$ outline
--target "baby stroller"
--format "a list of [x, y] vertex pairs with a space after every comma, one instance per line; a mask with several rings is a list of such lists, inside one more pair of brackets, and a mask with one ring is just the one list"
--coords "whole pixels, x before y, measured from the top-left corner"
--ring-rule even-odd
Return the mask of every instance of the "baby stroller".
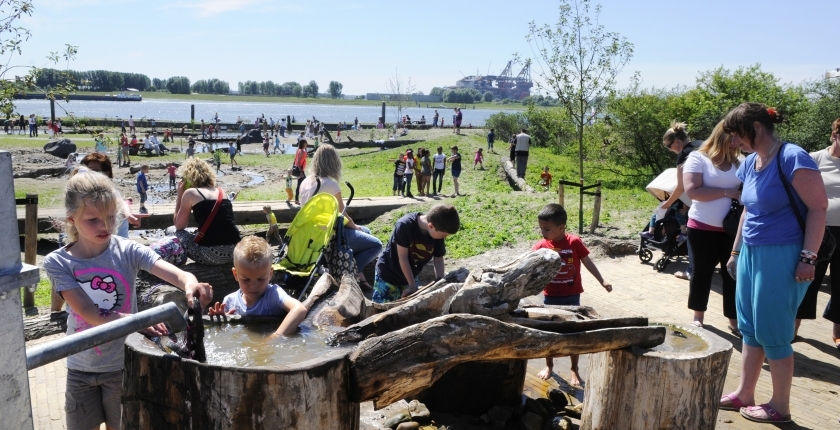
[[[353, 261], [352, 254], [345, 242], [343, 230], [344, 226], [344, 212], [339, 213], [339, 204], [334, 195], [326, 193], [318, 193], [320, 182], [316, 177], [317, 186], [314, 196], [307, 201], [295, 217], [284, 237], [284, 243], [273, 266], [275, 272], [282, 273], [286, 291], [291, 295], [297, 294], [299, 299], [303, 299], [316, 274], [328, 271], [327, 251], [330, 250], [343, 261]], [[353, 198], [354, 189], [349, 182], [344, 182], [350, 188], [350, 196], [345, 206], [345, 213]], [[335, 260], [331, 266], [341, 263]]]
[[[644, 263], [650, 262], [653, 257], [652, 249], [660, 250], [663, 254], [654, 264], [654, 269], [660, 272], [664, 271], [673, 258], [689, 255], [686, 240], [679, 240], [680, 232], [680, 226], [676, 219], [677, 205], [675, 205], [667, 210], [659, 209], [665, 213], [658, 215], [654, 227], [654, 233], [652, 238], [647, 237], [643, 234], [647, 231], [647, 223], [640, 237], [640, 245], [637, 253], [640, 259]], [[645, 189], [660, 201], [665, 201], [677, 186], [676, 173], [676, 168], [668, 168], [648, 185]], [[690, 206], [691, 200], [684, 193], [679, 199], [684, 204]]]

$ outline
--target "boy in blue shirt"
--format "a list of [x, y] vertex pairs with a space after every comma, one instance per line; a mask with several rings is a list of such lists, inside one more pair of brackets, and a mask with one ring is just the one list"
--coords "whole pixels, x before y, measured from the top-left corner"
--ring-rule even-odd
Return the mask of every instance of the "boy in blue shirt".
[[211, 316], [225, 313], [229, 315], [279, 315], [286, 314], [282, 322], [276, 331], [269, 339], [290, 335], [295, 332], [308, 311], [300, 302], [290, 296], [276, 284], [269, 284], [273, 274], [272, 261], [273, 257], [271, 247], [264, 239], [254, 236], [246, 236], [234, 248], [233, 259], [234, 265], [232, 272], [241, 289], [226, 296], [222, 303], [217, 303], [207, 311]]
[[148, 183], [147, 176], [149, 172], [149, 165], [143, 164], [141, 168], [136, 177], [136, 189], [140, 196], [140, 213], [144, 214], [148, 213], [145, 204], [147, 197]]

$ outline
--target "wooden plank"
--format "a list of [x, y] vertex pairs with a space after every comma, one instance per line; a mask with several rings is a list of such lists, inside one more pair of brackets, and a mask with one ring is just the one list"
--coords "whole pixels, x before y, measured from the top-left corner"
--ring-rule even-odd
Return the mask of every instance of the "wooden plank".
[[[265, 215], [261, 209], [266, 205], [271, 205], [279, 223], [290, 223], [298, 212], [301, 207], [286, 205], [284, 200], [276, 201], [235, 201], [233, 205], [235, 224], [240, 225], [265, 224]], [[408, 199], [400, 197], [366, 197], [364, 198], [354, 198], [348, 209], [348, 214], [355, 220], [368, 220], [373, 219], [389, 211], [413, 204], [424, 203], [427, 199], [418, 197], [413, 199]], [[142, 220], [141, 229], [162, 229], [173, 225], [174, 202], [165, 204], [146, 204], [150, 212], [149, 217]], [[62, 219], [66, 216], [64, 208], [38, 208], [38, 233], [44, 233], [55, 232], [52, 219]], [[25, 231], [25, 209], [18, 207], [17, 212], [19, 231]], [[191, 218], [190, 226], [196, 227]]]

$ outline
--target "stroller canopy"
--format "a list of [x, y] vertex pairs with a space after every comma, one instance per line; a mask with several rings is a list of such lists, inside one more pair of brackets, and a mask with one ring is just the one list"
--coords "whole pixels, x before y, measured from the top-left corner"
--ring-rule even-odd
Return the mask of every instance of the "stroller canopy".
[[[646, 186], [646, 190], [660, 201], [665, 201], [667, 198], [666, 193], [669, 195], [677, 188], [677, 168], [669, 168], [664, 171]], [[691, 205], [692, 201], [684, 192], [678, 199], [687, 205]]]
[[328, 193], [319, 193], [307, 201], [296, 216], [287, 231], [285, 238], [287, 245], [285, 254], [278, 263], [273, 266], [275, 270], [287, 272], [294, 276], [309, 276], [314, 269], [319, 258], [326, 248], [335, 233], [335, 223], [339, 215], [339, 204], [335, 196]]

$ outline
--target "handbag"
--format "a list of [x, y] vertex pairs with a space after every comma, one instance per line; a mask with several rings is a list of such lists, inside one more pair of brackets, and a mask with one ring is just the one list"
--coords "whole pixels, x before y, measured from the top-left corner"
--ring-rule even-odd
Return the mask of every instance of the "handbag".
[[203, 238], [205, 234], [215, 217], [220, 207], [221, 203], [223, 199], [223, 191], [221, 187], [218, 187], [217, 199], [211, 212], [201, 228], [197, 233], [194, 242], [199, 243]]
[[734, 238], [737, 234], [744, 207], [737, 199], [731, 199], [731, 204], [728, 212], [723, 220], [722, 226], [725, 232]]
[[297, 165], [293, 165], [292, 170], [292, 176], [295, 177], [299, 177], [301, 172], [299, 167]]
[[[830, 260], [836, 248], [836, 240], [826, 225], [825, 229], [819, 249], [817, 252], [817, 257], [816, 261], [819, 262]], [[783, 184], [791, 205], [804, 235], [805, 231], [805, 224], [802, 216], [795, 202], [786, 177], [782, 170], [780, 155], [784, 147], [784, 143], [777, 154], [777, 164], [780, 178]]]
[[350, 248], [344, 230], [344, 216], [339, 216], [336, 222], [335, 233], [334, 237], [329, 243], [325, 251], [326, 265], [329, 273], [337, 279], [340, 279], [345, 273], [355, 277], [360, 270], [356, 265], [353, 252]]

